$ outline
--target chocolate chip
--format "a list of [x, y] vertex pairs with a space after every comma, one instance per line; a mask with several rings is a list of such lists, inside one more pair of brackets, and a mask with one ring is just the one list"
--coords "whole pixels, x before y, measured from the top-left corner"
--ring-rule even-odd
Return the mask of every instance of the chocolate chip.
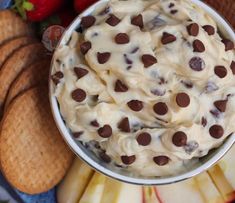
[[168, 7], [171, 8], [175, 6], [175, 4], [174, 3], [170, 3]]
[[171, 14], [175, 14], [179, 11], [175, 9], [173, 10], [171, 10], [170, 12]]
[[127, 104], [130, 109], [137, 112], [142, 110], [143, 108], [143, 102], [138, 100], [132, 100], [127, 103]]
[[208, 35], [214, 35], [215, 33], [215, 28], [213, 26], [209, 25], [205, 25], [204, 27], [203, 25], [203, 29], [207, 32]]
[[223, 66], [215, 66], [214, 71], [214, 72], [219, 78], [223, 78], [226, 77], [227, 73], [227, 69]]
[[87, 70], [83, 68], [76, 67], [75, 66], [74, 71], [78, 79], [82, 78], [83, 77], [88, 74], [88, 71]]
[[114, 163], [115, 166], [119, 168], [123, 168], [123, 166], [116, 163]]
[[207, 123], [207, 119], [204, 117], [202, 117], [201, 121], [201, 125], [204, 127], [206, 127]]
[[133, 64], [133, 61], [128, 58], [127, 54], [125, 54], [123, 55], [125, 60], [126, 64], [130, 65]]
[[166, 104], [162, 102], [157, 102], [159, 103], [156, 103], [153, 107], [154, 112], [159, 115], [163, 115], [167, 114], [168, 110], [168, 108]]
[[128, 91], [128, 87], [122, 82], [123, 81], [117, 80], [115, 84], [115, 89], [114, 87], [115, 92], [127, 92]]
[[143, 58], [141, 58], [145, 68], [147, 68], [157, 63], [157, 59], [153, 56], [148, 54], [146, 54], [141, 57]]
[[80, 50], [83, 55], [84, 55], [91, 49], [92, 45], [90, 41], [85, 41], [87, 42], [83, 42], [80, 46]]
[[169, 33], [165, 32], [164, 31], [161, 39], [162, 44], [165, 44], [163, 45], [171, 43], [175, 41], [176, 41], [176, 37], [173, 35]]
[[90, 96], [90, 99], [94, 102], [92, 103], [97, 103], [99, 99], [99, 95], [94, 95]]
[[97, 120], [94, 120], [90, 122], [90, 126], [91, 125], [94, 127], [99, 127], [100, 126]]
[[165, 156], [157, 156], [153, 158], [153, 160], [156, 164], [160, 166], [164, 166], [164, 165], [168, 164], [169, 160], [170, 160], [169, 157]]
[[219, 118], [220, 114], [220, 111], [216, 109], [212, 110], [210, 112], [214, 117]]
[[100, 11], [98, 15], [102, 16], [109, 13], [110, 11], [110, 7], [105, 7], [101, 12]]
[[95, 32], [91, 35], [91, 37], [95, 37], [99, 35], [99, 33]]
[[64, 76], [64, 74], [60, 71], [57, 72], [51, 76], [51, 78], [54, 84], [57, 85], [58, 85], [60, 81]]
[[109, 157], [105, 152], [100, 152], [99, 155], [102, 160], [106, 163], [110, 163], [111, 161], [110, 155]]
[[191, 141], [189, 142], [183, 147], [186, 153], [190, 155], [199, 147], [199, 144], [195, 141]]
[[115, 42], [118, 44], [126, 44], [130, 42], [129, 36], [125, 33], [120, 33], [116, 35], [115, 38]]
[[111, 13], [109, 17], [106, 21], [106, 23], [109, 24], [109, 25], [114, 27], [114, 26], [118, 25], [121, 21], [119, 18], [112, 14]]
[[193, 83], [189, 81], [181, 81], [181, 82], [186, 88], [191, 89], [193, 88]]
[[123, 118], [120, 122], [119, 121], [118, 128], [123, 132], [130, 132], [131, 130], [130, 129], [130, 125], [128, 117]]
[[155, 16], [151, 19], [148, 21], [147, 21], [146, 25], [146, 29], [151, 31], [155, 29], [156, 28], [158, 28], [166, 25], [167, 24], [165, 20], [163, 19], [162, 18], [160, 15], [157, 15]]
[[190, 59], [189, 64], [190, 68], [195, 71], [202, 71], [205, 67], [205, 63], [203, 59], [199, 57], [194, 57]]
[[193, 46], [194, 50], [192, 51], [197, 52], [201, 53], [205, 51], [205, 47], [204, 44], [199, 40], [197, 39], [193, 41]]
[[228, 51], [234, 49], [234, 44], [231, 40], [227, 39], [224, 39], [220, 42], [224, 43], [225, 47], [225, 51]]
[[209, 81], [206, 86], [205, 89], [206, 93], [210, 93], [218, 90], [220, 88], [213, 82]]
[[135, 49], [134, 47], [130, 53], [132, 54], [136, 53], [139, 49], [139, 47], [135, 47]]
[[98, 141], [94, 141], [94, 147], [97, 149], [101, 149], [101, 147]]
[[173, 135], [172, 140], [173, 144], [178, 147], [182, 147], [182, 146], [186, 145], [187, 141], [187, 136], [184, 132], [180, 131], [177, 132]]
[[111, 55], [111, 53], [109, 52], [105, 52], [101, 53], [99, 52], [97, 53], [97, 57], [99, 64], [104, 64], [110, 59]]
[[190, 97], [185, 93], [178, 93], [176, 97], [176, 102], [178, 105], [179, 106], [183, 108], [187, 107], [188, 105], [189, 107], [190, 101]]
[[78, 33], [83, 33], [83, 30], [81, 26], [78, 27], [74, 30]]
[[188, 34], [192, 36], [197, 36], [199, 32], [199, 25], [197, 23], [193, 23], [187, 26], [187, 28]]
[[139, 29], [143, 29], [144, 25], [143, 20], [143, 18], [141, 14], [140, 14], [136, 16], [134, 16], [131, 20], [131, 24], [137, 26], [141, 28]]
[[81, 102], [85, 100], [86, 98], [86, 92], [83, 90], [78, 88], [78, 89], [75, 90], [71, 93], [72, 99], [76, 101], [77, 102]]
[[230, 66], [230, 67], [232, 71], [233, 75], [235, 75], [235, 61], [232, 61], [231, 65]]
[[61, 65], [62, 61], [60, 59], [56, 59], [56, 63], [58, 63], [58, 65]]
[[122, 162], [126, 165], [130, 165], [135, 162], [136, 158], [136, 156], [134, 155], [130, 156], [121, 156], [121, 158]]
[[73, 137], [76, 139], [80, 138], [80, 136], [85, 132], [83, 131], [78, 131], [80, 132], [75, 132], [73, 133]]
[[96, 20], [97, 19], [93, 16], [84, 16], [86, 17], [82, 17], [81, 22], [81, 23], [82, 28], [86, 28], [85, 29], [90, 27], [93, 26]]
[[224, 130], [222, 126], [218, 125], [212, 125], [214, 126], [210, 127], [209, 132], [212, 137], [216, 139], [218, 139], [222, 137], [224, 133]]
[[112, 134], [112, 129], [110, 125], [104, 125], [104, 126], [98, 129], [98, 133], [100, 137], [105, 138], [109, 138]]
[[164, 96], [166, 92], [165, 90], [156, 89], [152, 89], [154, 90], [151, 90], [151, 92], [153, 95], [160, 96]]
[[214, 102], [214, 106], [221, 112], [225, 112], [226, 110], [228, 100], [219, 100]]
[[139, 145], [144, 146], [146, 146], [150, 144], [151, 143], [151, 139], [152, 139], [150, 134], [146, 132], [142, 132], [144, 133], [140, 133], [137, 137], [136, 139]]
[[160, 81], [158, 84], [160, 85], [165, 84], [167, 84], [167, 80], [166, 82], [165, 79], [163, 77], [159, 77]]

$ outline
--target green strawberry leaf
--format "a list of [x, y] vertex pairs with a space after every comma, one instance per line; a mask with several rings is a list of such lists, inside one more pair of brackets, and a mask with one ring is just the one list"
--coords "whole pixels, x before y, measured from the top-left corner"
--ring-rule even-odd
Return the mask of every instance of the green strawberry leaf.
[[26, 12], [29, 11], [35, 10], [34, 9], [34, 5], [30, 2], [27, 0], [15, 0], [13, 6], [11, 7], [14, 11], [19, 13], [22, 18], [26, 20], [27, 18]]
[[14, 9], [12, 10], [20, 14], [21, 18], [22, 17], [25, 21], [27, 17], [26, 18], [26, 14], [25, 10], [22, 5], [25, 1], [23, 0], [15, 0], [13, 6], [12, 5], [11, 9]]
[[23, 8], [27, 11], [32, 11], [34, 9], [34, 5], [31, 3], [27, 1], [24, 1], [22, 5]]

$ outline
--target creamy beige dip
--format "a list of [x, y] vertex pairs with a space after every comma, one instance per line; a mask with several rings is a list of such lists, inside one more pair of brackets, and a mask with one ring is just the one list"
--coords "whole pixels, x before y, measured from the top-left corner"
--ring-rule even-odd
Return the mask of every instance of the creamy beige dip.
[[74, 32], [68, 44], [58, 48], [55, 55], [52, 78], [55, 84], [55, 94], [58, 100], [63, 118], [76, 139], [85, 143], [92, 141], [97, 141], [103, 151], [101, 157], [107, 162], [111, 161], [126, 168], [133, 173], [148, 176], [162, 176], [179, 173], [196, 158], [204, 156], [212, 149], [221, 145], [225, 138], [235, 131], [235, 55], [233, 42], [222, 38], [213, 19], [189, 0], [129, 0], [125, 1], [110, 0], [104, 8], [99, 8], [90, 16], [83, 17], [81, 23], [82, 33]]

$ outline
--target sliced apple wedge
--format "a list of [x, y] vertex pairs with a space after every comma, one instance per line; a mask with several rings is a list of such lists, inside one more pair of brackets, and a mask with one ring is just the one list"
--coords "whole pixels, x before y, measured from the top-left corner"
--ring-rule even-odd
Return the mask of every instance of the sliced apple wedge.
[[74, 161], [73, 165], [72, 165], [64, 179], [59, 186], [57, 190], [57, 199], [58, 203], [77, 203], [78, 201], [81, 197], [84, 191], [94, 172], [93, 171], [89, 166], [77, 158]]
[[106, 181], [106, 177], [105, 176], [101, 174], [96, 172], [93, 176], [87, 187], [80, 200], [79, 203], [101, 203], [101, 199], [103, 194], [105, 182]]
[[204, 172], [194, 178], [202, 195], [204, 198], [206, 203], [224, 203], [224, 200], [222, 196], [214, 184], [207, 172]]
[[101, 201], [101, 203], [142, 203], [143, 201], [142, 187], [141, 186], [133, 185], [128, 184], [116, 181], [112, 179], [107, 179], [104, 190], [103, 195]]
[[144, 187], [143, 188], [143, 203], [160, 203], [157, 197], [156, 198], [156, 194], [154, 188], [155, 187], [149, 187], [151, 186], [147, 187], [148, 186]]
[[209, 169], [208, 172], [214, 183], [221, 194], [226, 202], [228, 202], [234, 199], [234, 190], [225, 176], [219, 165], [215, 165], [215, 166]]
[[156, 189], [156, 195], [157, 195], [160, 202], [163, 203], [206, 203], [203, 198], [193, 179], [191, 179], [185, 181], [169, 185], [155, 187]]
[[230, 184], [232, 187], [234, 191], [235, 189], [235, 145], [234, 145], [223, 158], [219, 163], [219, 165], [224, 174], [224, 176], [225, 176], [227, 180]]

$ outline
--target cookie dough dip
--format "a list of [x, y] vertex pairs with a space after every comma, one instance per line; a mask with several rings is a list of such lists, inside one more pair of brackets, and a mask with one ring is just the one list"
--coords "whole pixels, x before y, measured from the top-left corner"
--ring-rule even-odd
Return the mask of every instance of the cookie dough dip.
[[204, 156], [212, 149], [219, 147], [227, 137], [235, 131], [235, 56], [234, 43], [221, 35], [215, 22], [207, 13], [195, 5], [189, 0], [129, 0], [125, 1], [111, 0], [101, 8], [97, 8], [91, 15], [82, 17], [80, 26], [72, 35], [67, 44], [59, 47], [55, 53], [51, 78], [54, 84], [54, 93], [58, 101], [63, 118], [73, 137], [91, 149], [104, 161], [111, 165], [124, 168], [134, 174], [141, 175], [147, 177], [172, 175], [181, 173]]

